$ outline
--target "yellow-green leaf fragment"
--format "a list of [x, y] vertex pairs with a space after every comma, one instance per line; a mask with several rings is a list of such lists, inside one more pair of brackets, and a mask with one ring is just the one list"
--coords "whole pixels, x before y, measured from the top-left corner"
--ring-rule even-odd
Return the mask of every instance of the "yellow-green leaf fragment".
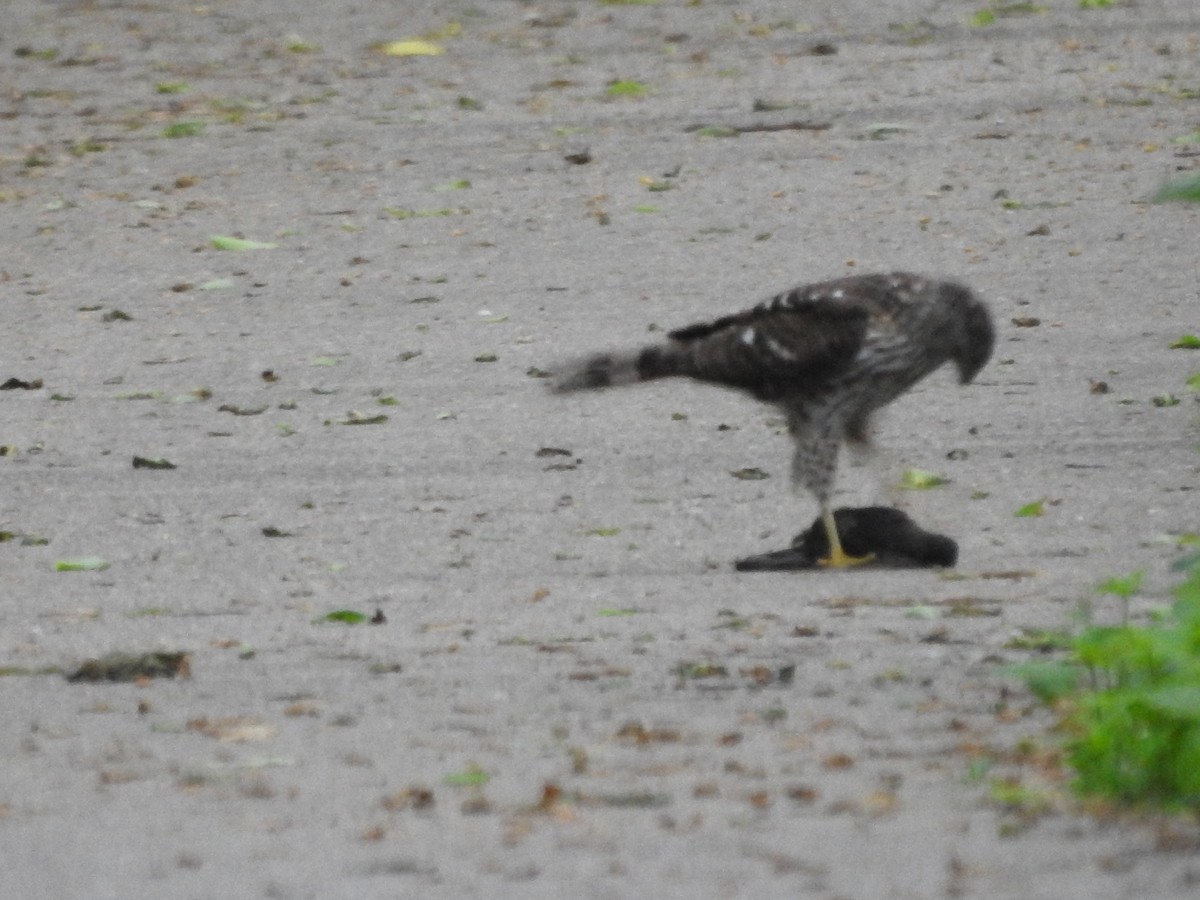
[[378, 51], [388, 56], [404, 57], [413, 56], [435, 56], [445, 53], [445, 49], [438, 44], [429, 41], [418, 39], [409, 39], [383, 43], [377, 46]]
[[927, 489], [939, 486], [947, 483], [947, 478], [936, 473], [916, 468], [907, 468], [902, 472], [901, 487], [908, 489]]
[[589, 536], [609, 537], [619, 535], [622, 529], [619, 527], [600, 527], [591, 529], [584, 533]]
[[641, 96], [647, 93], [649, 89], [646, 84], [633, 80], [620, 80], [610, 83], [606, 90], [607, 97], [618, 97]]
[[261, 242], [229, 236], [218, 236], [210, 237], [210, 243], [215, 249], [227, 251], [241, 252], [255, 250], [275, 249], [279, 246], [274, 243]]
[[994, 12], [989, 9], [984, 9], [978, 11], [968, 19], [968, 24], [972, 27], [984, 27], [994, 23], [996, 17]]
[[1192, 334], [1186, 334], [1169, 344], [1170, 349], [1200, 349], [1200, 337]]
[[322, 620], [329, 622], [338, 622], [348, 624], [358, 624], [366, 621], [368, 617], [363, 613], [357, 611], [344, 609], [331, 612], [325, 615]]
[[99, 557], [81, 557], [79, 558], [58, 560], [55, 564], [55, 571], [63, 572], [72, 571], [100, 571], [108, 568], [111, 564], [106, 560]]
[[1045, 501], [1040, 499], [1039, 500], [1028, 503], [1020, 507], [1015, 513], [1015, 517], [1038, 517], [1044, 515], [1044, 511]]
[[1197, 372], [1188, 378], [1185, 383], [1189, 390], [1196, 391], [1200, 391], [1200, 372]]
[[448, 785], [455, 786], [480, 786], [485, 784], [490, 780], [490, 776], [482, 769], [476, 765], [471, 765], [465, 771], [444, 775], [443, 782]]

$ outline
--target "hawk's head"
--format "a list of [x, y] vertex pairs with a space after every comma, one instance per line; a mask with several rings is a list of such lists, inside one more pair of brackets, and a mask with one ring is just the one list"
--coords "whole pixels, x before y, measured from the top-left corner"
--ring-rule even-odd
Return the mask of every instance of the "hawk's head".
[[987, 306], [964, 287], [951, 283], [942, 285], [942, 298], [947, 305], [949, 314], [948, 335], [950, 344], [949, 355], [958, 368], [961, 383], [965, 384], [971, 381], [990, 359], [995, 341], [995, 331], [991, 314]]

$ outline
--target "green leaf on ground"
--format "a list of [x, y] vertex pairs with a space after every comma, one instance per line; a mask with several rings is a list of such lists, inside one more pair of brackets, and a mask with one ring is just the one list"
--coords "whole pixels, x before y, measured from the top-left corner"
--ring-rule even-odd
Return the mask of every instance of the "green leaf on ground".
[[452, 786], [482, 786], [490, 780], [490, 776], [482, 768], [472, 763], [464, 771], [446, 774], [443, 778], [444, 784]]
[[901, 487], [908, 489], [927, 489], [946, 484], [949, 480], [936, 473], [916, 468], [908, 468], [903, 471], [901, 481]]
[[173, 139], [178, 138], [196, 136], [203, 132], [206, 123], [199, 121], [189, 120], [176, 122], [169, 125], [164, 128], [162, 134], [164, 137]]
[[617, 80], [609, 84], [606, 90], [606, 95], [610, 97], [633, 97], [645, 95], [649, 90], [648, 86], [635, 80]]
[[274, 243], [268, 243], [228, 236], [217, 235], [210, 237], [210, 243], [216, 249], [226, 251], [241, 252], [255, 250], [275, 249], [279, 246]]
[[336, 622], [348, 624], [358, 624], [367, 621], [368, 617], [363, 613], [352, 610], [344, 609], [331, 612], [322, 617], [319, 621], [332, 622]]
[[108, 569], [111, 563], [101, 557], [81, 557], [79, 558], [58, 560], [55, 564], [55, 571], [63, 572], [70, 571], [98, 571]]
[[399, 57], [424, 56], [434, 56], [444, 54], [445, 50], [441, 45], [428, 41], [417, 39], [410, 39], [387, 42], [377, 45], [373, 48], [384, 55]]
[[1044, 511], [1045, 501], [1041, 499], [1022, 505], [1014, 514], [1017, 517], [1038, 517], [1044, 515]]
[[1170, 349], [1200, 349], [1200, 336], [1190, 334], [1186, 334], [1169, 344]]

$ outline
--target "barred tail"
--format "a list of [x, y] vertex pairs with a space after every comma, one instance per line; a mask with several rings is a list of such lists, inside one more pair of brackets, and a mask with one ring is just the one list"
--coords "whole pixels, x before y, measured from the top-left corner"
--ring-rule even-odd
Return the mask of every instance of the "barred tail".
[[667, 346], [649, 346], [637, 351], [600, 354], [558, 368], [553, 377], [552, 385], [555, 392], [562, 393], [636, 383], [681, 374], [679, 354]]

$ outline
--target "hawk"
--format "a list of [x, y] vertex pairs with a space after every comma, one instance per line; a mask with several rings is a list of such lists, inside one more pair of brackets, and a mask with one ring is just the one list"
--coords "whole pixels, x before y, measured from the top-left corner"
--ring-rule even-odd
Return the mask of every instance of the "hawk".
[[630, 352], [597, 354], [559, 370], [551, 384], [561, 393], [679, 377], [741, 390], [783, 411], [795, 445], [791, 471], [793, 486], [807, 488], [817, 499], [830, 550], [820, 564], [840, 568], [870, 559], [845, 553], [830, 504], [841, 444], [868, 442], [870, 415], [945, 363], [954, 363], [961, 383], [970, 382], [990, 358], [994, 342], [994, 326], [987, 306], [963, 285], [902, 272], [847, 277], [794, 288], [745, 311], [669, 332], [667, 341]]

